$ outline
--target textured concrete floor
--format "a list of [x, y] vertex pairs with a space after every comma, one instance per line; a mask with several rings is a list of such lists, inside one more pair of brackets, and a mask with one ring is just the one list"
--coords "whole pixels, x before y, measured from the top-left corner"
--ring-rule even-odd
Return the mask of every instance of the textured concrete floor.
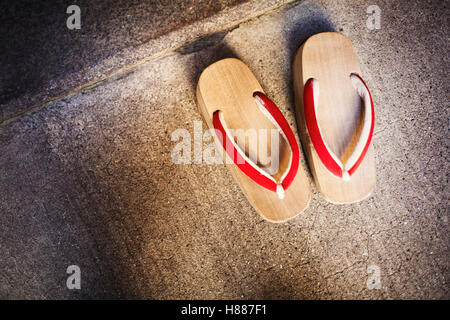
[[79, 3], [81, 30], [69, 30], [66, 25], [66, 20], [72, 15], [66, 13], [67, 7], [75, 2], [63, 0], [45, 1], [21, 1], [5, 1], [0, 3], [0, 38], [2, 42], [2, 52], [0, 56], [0, 84], [2, 91], [0, 97], [0, 123], [11, 118], [36, 108], [45, 103], [71, 94], [73, 90], [91, 86], [121, 71], [172, 48], [182, 45], [200, 36], [228, 28], [243, 20], [247, 20], [292, 1], [288, 0], [158, 0], [133, 1], [129, 0], [97, 0]]
[[66, 19], [70, 16], [66, 12], [69, 2], [62, 0], [56, 1], [23, 1], [3, 2], [1, 9], [2, 13], [2, 24], [1, 31], [3, 47], [2, 57], [6, 60], [1, 64], [2, 85], [4, 93], [1, 97], [7, 101], [25, 93], [38, 93], [48, 82], [53, 82], [69, 73], [76, 73], [119, 51], [131, 46], [137, 46], [183, 26], [209, 16], [224, 7], [238, 3], [245, 0], [217, 1], [200, 0], [168, 1], [127, 1], [105, 0], [80, 3], [82, 28], [78, 30], [69, 30], [66, 26]]
[[[269, 298], [297, 299], [360, 298], [450, 298], [449, 290], [448, 129], [448, 9], [444, 1], [377, 1], [382, 17], [381, 30], [368, 30], [366, 9], [374, 1], [306, 1], [294, 6], [269, 12], [228, 31], [210, 36], [144, 62], [113, 78], [3, 123], [0, 128], [0, 297], [5, 298]], [[285, 224], [277, 225], [263, 221], [248, 203], [224, 165], [174, 165], [170, 152], [177, 143], [171, 140], [171, 134], [181, 127], [193, 132], [194, 121], [201, 121], [194, 102], [196, 80], [205, 66], [223, 57], [236, 56], [249, 65], [268, 94], [276, 101], [290, 121], [294, 122], [293, 96], [291, 88], [291, 62], [296, 48], [311, 34], [332, 30], [340, 31], [351, 39], [359, 56], [363, 75], [371, 90], [376, 108], [375, 144], [377, 169], [377, 187], [372, 197], [358, 204], [340, 206], [327, 203], [315, 190], [310, 206], [302, 215]], [[82, 277], [81, 291], [66, 289], [66, 267], [73, 264], [80, 265]], [[381, 271], [381, 289], [368, 290], [367, 266], [377, 265]]]

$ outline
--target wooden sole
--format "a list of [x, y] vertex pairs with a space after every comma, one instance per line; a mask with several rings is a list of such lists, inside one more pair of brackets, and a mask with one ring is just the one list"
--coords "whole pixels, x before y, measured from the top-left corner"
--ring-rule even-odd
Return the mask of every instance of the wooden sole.
[[376, 174], [373, 144], [371, 144], [364, 159], [359, 167], [348, 182], [338, 178], [327, 170], [319, 158], [311, 142], [305, 123], [303, 100], [304, 86], [308, 79], [313, 78], [318, 80], [320, 88], [318, 107], [318, 121], [325, 140], [333, 152], [344, 162], [351, 154], [361, 133], [363, 112], [362, 102], [350, 79], [350, 73], [361, 75], [358, 59], [350, 40], [341, 34], [333, 32], [325, 32], [310, 37], [297, 51], [293, 64], [293, 73], [294, 89], [297, 119], [300, 136], [316, 186], [325, 199], [333, 203], [346, 204], [360, 201], [368, 197], [374, 191], [376, 180]]
[[[276, 129], [275, 125], [259, 110], [252, 94], [257, 91], [264, 92], [254, 75], [242, 61], [232, 58], [228, 58], [212, 64], [203, 71], [197, 84], [197, 102], [199, 110], [209, 128], [214, 129], [212, 121], [213, 114], [218, 110], [222, 112], [228, 127], [235, 130], [240, 129], [244, 132], [249, 129]], [[294, 180], [285, 193], [284, 199], [279, 199], [277, 194], [259, 185], [242, 172], [235, 164], [227, 164], [234, 178], [238, 183], [248, 200], [259, 214], [265, 219], [272, 222], [284, 222], [294, 217], [307, 208], [311, 197], [311, 192], [308, 180], [304, 170], [300, 165]], [[279, 140], [280, 163], [279, 170], [273, 176], [278, 177], [286, 167], [290, 156], [290, 150], [284, 139], [280, 135]], [[249, 145], [241, 146], [249, 156], [253, 150], [249, 150]], [[215, 135], [216, 147], [222, 151], [222, 146]], [[259, 149], [256, 153], [259, 159]], [[239, 142], [239, 135], [235, 142]]]

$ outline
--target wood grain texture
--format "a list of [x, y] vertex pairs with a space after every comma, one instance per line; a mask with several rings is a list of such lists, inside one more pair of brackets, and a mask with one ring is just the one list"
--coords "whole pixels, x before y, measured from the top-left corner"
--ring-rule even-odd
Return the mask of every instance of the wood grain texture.
[[297, 51], [293, 64], [294, 91], [298, 126], [303, 147], [307, 155], [308, 162], [317, 187], [324, 197], [329, 201], [335, 203], [352, 203], [362, 200], [370, 195], [374, 189], [376, 181], [374, 150], [372, 143], [365, 157], [359, 168], [351, 177], [349, 181], [345, 181], [331, 174], [322, 163], [315, 151], [307, 131], [304, 117], [303, 98], [304, 85], [308, 79], [313, 78], [317, 79], [319, 83], [319, 91], [318, 120], [324, 139], [332, 150], [344, 163], [352, 153], [361, 132], [364, 113], [361, 100], [357, 92], [351, 83], [350, 74], [355, 73], [361, 75], [358, 59], [350, 40], [340, 33], [326, 32], [311, 36]]
[[[201, 75], [197, 87], [197, 98], [198, 108], [209, 128], [213, 130], [212, 118], [214, 111], [222, 110], [228, 128], [236, 130], [241, 128], [244, 132], [249, 129], [277, 129], [258, 108], [253, 97], [255, 91], [264, 92], [254, 75], [244, 63], [237, 59], [231, 58], [216, 62], [205, 69]], [[227, 164], [233, 176], [240, 186], [249, 201], [260, 215], [265, 219], [272, 222], [281, 222], [289, 220], [299, 214], [308, 206], [311, 196], [310, 186], [304, 170], [300, 164], [298, 172], [290, 187], [286, 190], [284, 199], [280, 200], [276, 193], [262, 187], [249, 178], [234, 164]], [[273, 176], [278, 180], [287, 167], [290, 155], [290, 148], [280, 134], [279, 139], [280, 166], [278, 171]], [[239, 146], [249, 155], [249, 144]], [[215, 138], [217, 147], [222, 150], [219, 140]], [[235, 140], [239, 144], [239, 134]], [[260, 158], [260, 154], [258, 149], [258, 165]], [[266, 140], [270, 142], [270, 138]]]

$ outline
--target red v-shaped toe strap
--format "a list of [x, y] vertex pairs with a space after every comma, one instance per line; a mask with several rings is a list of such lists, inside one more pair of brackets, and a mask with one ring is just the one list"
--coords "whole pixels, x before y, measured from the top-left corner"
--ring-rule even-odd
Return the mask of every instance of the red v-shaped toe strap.
[[279, 183], [269, 174], [261, 168], [254, 162], [246, 156], [245, 152], [236, 144], [228, 129], [224, 120], [222, 112], [219, 110], [213, 113], [213, 124], [220, 142], [228, 155], [239, 168], [244, 173], [250, 178], [261, 186], [277, 193], [281, 200], [284, 196], [284, 192], [291, 184], [298, 170], [299, 162], [299, 147], [295, 136], [288, 123], [276, 105], [267, 96], [260, 92], [255, 92], [253, 96], [262, 113], [275, 125], [282, 135], [288, 142], [291, 152], [289, 164]]
[[351, 155], [343, 166], [341, 161], [330, 149], [323, 138], [319, 125], [317, 117], [317, 113], [319, 94], [319, 84], [318, 80], [311, 78], [306, 82], [304, 90], [304, 112], [307, 129], [313, 145], [320, 159], [326, 168], [334, 175], [345, 180], [349, 180], [351, 175], [355, 172], [363, 160], [370, 145], [373, 135], [375, 118], [372, 98], [367, 86], [359, 75], [351, 73], [350, 77], [352, 84], [360, 96], [364, 101], [364, 122], [360, 137]]

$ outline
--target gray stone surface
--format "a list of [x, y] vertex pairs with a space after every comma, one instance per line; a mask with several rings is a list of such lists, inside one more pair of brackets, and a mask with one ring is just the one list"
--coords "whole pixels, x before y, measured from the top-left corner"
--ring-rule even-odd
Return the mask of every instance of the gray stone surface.
[[77, 30], [69, 30], [65, 24], [70, 15], [65, 12], [73, 2], [59, 0], [54, 1], [15, 1], [1, 2], [0, 7], [2, 22], [0, 26], [0, 38], [2, 42], [2, 52], [0, 59], [0, 123], [59, 99], [83, 88], [90, 87], [123, 72], [144, 61], [150, 59], [166, 50], [178, 47], [196, 38], [211, 33], [230, 29], [241, 21], [250, 19], [294, 0], [186, 0], [166, 1], [156, 0], [134, 1], [98, 0], [78, 3], [81, 13], [81, 28]]
[[[130, 68], [123, 76], [110, 78], [93, 88], [83, 90], [0, 125], [0, 298], [183, 298], [312, 299], [449, 298], [448, 119], [447, 51], [448, 11], [445, 2], [401, 1], [378, 1], [382, 19], [381, 30], [366, 29], [366, 9], [373, 1], [362, 1], [350, 4], [345, 1], [306, 1], [293, 7], [277, 10], [243, 23], [233, 30], [208, 37]], [[171, 159], [171, 151], [177, 142], [171, 140], [171, 134], [181, 127], [193, 132], [193, 122], [201, 120], [195, 105], [195, 82], [204, 67], [220, 58], [234, 56], [247, 63], [268, 93], [295, 127], [290, 65], [296, 48], [311, 34], [331, 30], [341, 31], [351, 39], [360, 59], [363, 75], [371, 90], [376, 107], [376, 126], [374, 139], [377, 167], [377, 187], [372, 197], [358, 204], [340, 206], [327, 203], [315, 189], [310, 206], [302, 215], [280, 226], [263, 221], [248, 203], [225, 167], [220, 165], [175, 165]], [[82, 274], [82, 290], [66, 290], [66, 267], [72, 264], [80, 265]], [[369, 290], [366, 285], [369, 265], [377, 265], [381, 271], [381, 290]]]

